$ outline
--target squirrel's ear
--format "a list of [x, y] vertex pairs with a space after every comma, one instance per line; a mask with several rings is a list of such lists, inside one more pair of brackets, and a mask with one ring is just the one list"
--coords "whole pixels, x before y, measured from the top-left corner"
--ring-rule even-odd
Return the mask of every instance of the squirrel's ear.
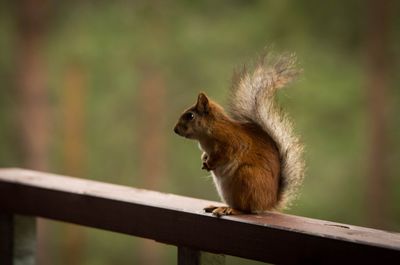
[[203, 93], [199, 93], [196, 106], [197, 110], [201, 113], [207, 113], [209, 110], [209, 101], [207, 96]]

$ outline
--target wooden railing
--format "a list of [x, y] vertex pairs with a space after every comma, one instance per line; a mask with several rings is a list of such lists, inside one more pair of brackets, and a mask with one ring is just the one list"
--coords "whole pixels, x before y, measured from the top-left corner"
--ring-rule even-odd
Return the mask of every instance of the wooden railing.
[[151, 239], [178, 247], [178, 264], [224, 264], [224, 254], [273, 263], [285, 264], [400, 264], [400, 234], [278, 213], [269, 213], [261, 215], [246, 215], [217, 218], [202, 211], [203, 207], [217, 203], [214, 202], [93, 181], [20, 169], [0, 169], [0, 265], [16, 264], [18, 259], [23, 260], [28, 264], [33, 262], [35, 217], [42, 217]]

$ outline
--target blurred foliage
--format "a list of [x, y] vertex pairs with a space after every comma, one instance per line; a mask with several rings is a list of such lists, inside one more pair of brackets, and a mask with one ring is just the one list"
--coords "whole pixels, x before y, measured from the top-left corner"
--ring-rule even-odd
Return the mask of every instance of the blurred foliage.
[[[194, 102], [198, 91], [204, 91], [221, 103], [225, 102], [232, 71], [236, 67], [248, 62], [270, 44], [275, 50], [296, 52], [304, 70], [302, 78], [281, 94], [279, 100], [295, 121], [296, 129], [305, 143], [308, 171], [300, 199], [290, 213], [311, 217], [365, 226], [365, 180], [367, 172], [368, 126], [366, 109], [365, 42], [366, 13], [364, 1], [243, 1], [120, 1], [52, 1], [46, 40], [43, 49], [47, 66], [49, 97], [52, 107], [51, 172], [64, 173], [62, 142], [63, 136], [62, 91], [68, 66], [78, 65], [87, 77], [85, 126], [86, 156], [87, 160], [86, 177], [97, 180], [145, 188], [144, 176], [137, 175], [139, 159], [137, 129], [141, 126], [136, 111], [138, 84], [141, 79], [139, 68], [142, 62], [151, 63], [165, 76], [167, 92], [165, 113], [159, 113], [159, 119], [167, 124], [164, 131], [167, 141], [168, 176], [161, 181], [160, 191], [213, 200], [219, 200], [211, 179], [200, 167], [200, 153], [196, 145], [173, 134], [172, 128], [181, 111]], [[10, 0], [0, 3], [0, 155], [0, 167], [20, 166], [19, 154], [15, 151], [18, 144], [15, 134], [14, 60], [18, 53], [14, 48], [15, 24], [12, 12], [19, 6]], [[390, 42], [393, 72], [391, 76], [390, 109], [392, 120], [389, 130], [390, 158], [389, 163], [391, 182], [390, 189], [391, 229], [400, 231], [400, 187], [399, 172], [400, 124], [396, 115], [400, 110], [399, 74], [400, 52], [399, 16], [393, 16]], [[88, 229], [84, 264], [124, 264], [129, 260], [135, 261], [137, 240], [127, 236], [92, 229]], [[62, 224], [52, 226], [51, 252], [59, 264], [63, 264], [59, 256], [63, 234]], [[173, 247], [168, 247], [165, 256], [173, 265], [176, 261]], [[253, 262], [230, 258], [228, 264], [253, 264]], [[395, 3], [394, 11], [400, 4]]]

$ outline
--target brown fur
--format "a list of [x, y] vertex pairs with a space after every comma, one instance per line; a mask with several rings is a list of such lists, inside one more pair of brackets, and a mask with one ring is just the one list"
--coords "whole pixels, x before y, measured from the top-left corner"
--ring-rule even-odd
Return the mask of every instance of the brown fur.
[[[196, 104], [183, 113], [175, 128], [175, 132], [185, 137], [198, 140], [203, 151], [203, 167], [213, 173], [215, 183], [221, 197], [230, 207], [242, 212], [256, 213], [272, 209], [278, 202], [278, 191], [280, 171], [279, 153], [276, 145], [270, 136], [257, 125], [253, 123], [245, 123], [236, 121], [230, 118], [217, 103], [210, 101], [205, 95], [201, 93]], [[190, 112], [195, 116], [189, 121]]]
[[245, 68], [234, 76], [228, 107], [229, 115], [216, 103], [209, 100], [205, 94], [200, 93], [196, 104], [183, 113], [175, 128], [175, 132], [182, 136], [199, 141], [201, 148], [204, 152], [201, 157], [203, 164], [202, 168], [211, 171], [217, 189], [222, 200], [227, 203], [229, 207], [219, 207], [209, 206], [204, 209], [218, 216], [243, 212], [257, 213], [273, 209], [281, 209], [288, 206], [295, 197], [304, 177], [303, 146], [293, 131], [292, 122], [276, 103], [275, 96], [278, 91], [293, 80], [301, 71], [297, 66], [296, 56], [292, 54], [285, 54], [278, 56], [268, 53], [256, 63], [251, 71]]

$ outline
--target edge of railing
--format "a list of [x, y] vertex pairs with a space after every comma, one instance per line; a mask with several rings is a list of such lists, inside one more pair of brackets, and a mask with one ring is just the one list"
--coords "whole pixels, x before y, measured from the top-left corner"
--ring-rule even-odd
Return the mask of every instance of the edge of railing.
[[366, 264], [389, 264], [400, 260], [400, 234], [391, 232], [320, 220], [273, 212], [260, 215], [243, 215], [218, 218], [202, 211], [203, 207], [220, 203], [100, 182], [22, 169], [0, 169], [0, 213], [35, 216], [87, 226], [151, 239], [164, 243], [192, 249], [235, 256], [278, 264], [336, 264], [354, 262]]

